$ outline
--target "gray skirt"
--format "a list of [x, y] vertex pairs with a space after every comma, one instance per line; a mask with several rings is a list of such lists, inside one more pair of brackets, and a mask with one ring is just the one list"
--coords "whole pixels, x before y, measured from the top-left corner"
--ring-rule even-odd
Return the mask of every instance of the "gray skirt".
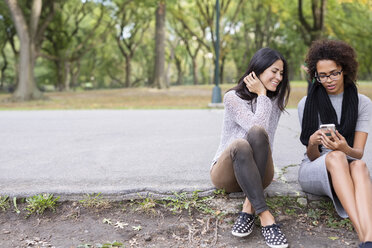
[[[322, 152], [321, 156], [313, 161], [310, 161], [306, 154], [304, 159], [302, 161], [298, 174], [298, 181], [303, 191], [309, 193], [316, 195], [327, 196], [331, 199], [339, 216], [343, 218], [347, 218], [348, 216], [346, 212], [340, 202], [335, 192], [331, 183], [330, 176], [327, 171], [325, 161], [326, 156], [330, 151], [326, 151]], [[350, 162], [354, 159], [348, 158]]]

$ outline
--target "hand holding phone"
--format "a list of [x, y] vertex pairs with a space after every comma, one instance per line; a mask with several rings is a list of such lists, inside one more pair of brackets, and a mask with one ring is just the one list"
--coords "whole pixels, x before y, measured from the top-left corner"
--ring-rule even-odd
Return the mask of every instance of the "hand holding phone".
[[336, 131], [335, 124], [322, 124], [319, 126], [319, 130], [320, 129], [324, 132], [326, 136], [331, 136], [331, 131], [329, 130], [333, 130], [334, 133]]

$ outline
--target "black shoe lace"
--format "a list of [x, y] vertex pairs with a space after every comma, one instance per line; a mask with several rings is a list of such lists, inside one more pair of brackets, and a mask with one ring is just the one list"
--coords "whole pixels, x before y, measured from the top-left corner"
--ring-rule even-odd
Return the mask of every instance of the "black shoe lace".
[[281, 224], [278, 224], [274, 223], [270, 229], [272, 229], [275, 236], [283, 234], [282, 233], [280, 228]]

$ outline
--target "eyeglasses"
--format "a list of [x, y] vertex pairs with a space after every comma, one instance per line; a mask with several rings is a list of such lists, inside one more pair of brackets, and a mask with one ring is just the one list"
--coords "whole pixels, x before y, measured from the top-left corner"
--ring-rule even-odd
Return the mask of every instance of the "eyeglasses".
[[341, 70], [339, 71], [333, 72], [328, 75], [318, 75], [316, 71], [315, 75], [315, 79], [316, 78], [318, 82], [322, 83], [326, 83], [328, 80], [329, 77], [332, 80], [337, 80], [339, 79], [341, 74], [343, 70]]

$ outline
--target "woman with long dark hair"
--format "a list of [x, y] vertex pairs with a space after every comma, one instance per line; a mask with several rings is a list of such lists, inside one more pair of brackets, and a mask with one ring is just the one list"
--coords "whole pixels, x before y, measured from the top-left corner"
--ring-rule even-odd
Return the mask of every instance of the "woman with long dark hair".
[[274, 173], [272, 157], [272, 146], [280, 115], [287, 102], [290, 90], [287, 64], [283, 56], [278, 52], [269, 48], [262, 48], [256, 52], [252, 58], [244, 75], [239, 79], [238, 84], [224, 95], [224, 102], [225, 110], [220, 144], [212, 163], [211, 172], [212, 183], [218, 188], [222, 188], [229, 192], [236, 192], [243, 191], [246, 197], [243, 207], [232, 229], [232, 235], [240, 237], [245, 237], [251, 233], [254, 225], [255, 213], [259, 217], [262, 227], [261, 231], [268, 246], [279, 248], [288, 246], [288, 242], [265, 203], [264, 190], [272, 181]]
[[[368, 168], [362, 158], [369, 131], [369, 123], [372, 113], [372, 101], [367, 97], [358, 93], [356, 85], [357, 71], [358, 64], [356, 60], [356, 54], [353, 48], [345, 42], [333, 40], [315, 41], [310, 48], [306, 60], [310, 75], [316, 79], [307, 96], [300, 101], [298, 107], [299, 118], [302, 129], [300, 140], [306, 147], [305, 157], [299, 170], [299, 183], [304, 191], [318, 195], [325, 195], [331, 198], [338, 214], [344, 218], [349, 217], [361, 241], [360, 247], [372, 247], [372, 184]], [[319, 129], [320, 124], [331, 124], [335, 129]]]

